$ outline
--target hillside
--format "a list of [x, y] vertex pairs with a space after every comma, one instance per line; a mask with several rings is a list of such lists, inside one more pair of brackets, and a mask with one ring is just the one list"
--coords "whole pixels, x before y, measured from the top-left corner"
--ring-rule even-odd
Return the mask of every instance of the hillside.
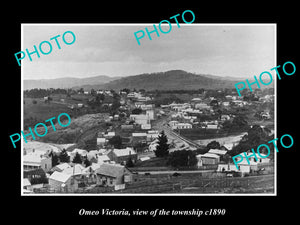
[[54, 79], [50, 79], [32, 80], [24, 80], [24, 90], [36, 88], [48, 89], [49, 88], [71, 88], [75, 86], [89, 85], [92, 84], [98, 85], [106, 83], [114, 80], [120, 78], [118, 77], [111, 77], [103, 75], [98, 76], [85, 78], [76, 78], [70, 77]]
[[203, 88], [213, 89], [224, 88], [234, 88], [234, 84], [240, 80], [235, 81], [231, 79], [221, 79], [218, 77], [203, 75], [198, 75], [184, 71], [180, 70], [172, 70], [170, 71], [157, 73], [145, 74], [130, 76], [121, 78], [104, 84], [98, 85], [89, 85], [79, 86], [88, 90], [93, 88], [94, 89], [108, 89], [119, 90], [125, 88], [133, 89], [158, 90], [174, 90], [183, 89], [187, 90]]
[[[202, 88], [206, 89], [235, 88], [234, 84], [241, 81], [245, 81], [246, 78], [239, 78], [215, 76], [211, 75], [190, 73], [182, 70], [170, 70], [170, 71], [155, 73], [148, 73], [124, 77], [118, 77], [100, 76], [84, 78], [63, 78], [55, 79], [33, 80], [24, 80], [24, 89], [41, 88], [45, 89], [50, 88], [71, 88], [76, 89], [83, 88], [88, 91], [92, 89], [96, 90], [101, 89], [112, 89], [117, 91], [124, 88], [134, 89], [157, 90], [194, 90]], [[264, 88], [273, 86], [273, 83], [267, 86], [261, 85]], [[252, 82], [253, 78], [251, 77], [248, 79]], [[265, 78], [268, 83], [268, 77]]]

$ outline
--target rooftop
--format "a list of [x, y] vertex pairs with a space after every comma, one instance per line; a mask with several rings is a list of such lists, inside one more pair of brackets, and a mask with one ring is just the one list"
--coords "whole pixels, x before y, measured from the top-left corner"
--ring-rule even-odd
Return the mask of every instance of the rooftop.
[[67, 182], [67, 181], [71, 176], [70, 174], [66, 174], [61, 172], [56, 171], [48, 178], [50, 179], [62, 182], [63, 183]]
[[123, 175], [125, 167], [117, 164], [112, 164], [104, 163], [99, 166], [101, 167], [96, 170], [97, 175], [98, 174], [113, 177], [117, 177]]

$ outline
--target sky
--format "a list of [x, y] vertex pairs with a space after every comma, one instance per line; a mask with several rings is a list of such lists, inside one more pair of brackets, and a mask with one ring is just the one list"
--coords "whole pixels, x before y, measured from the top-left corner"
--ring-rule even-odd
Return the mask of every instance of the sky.
[[[47, 55], [40, 54], [40, 58], [35, 54], [31, 55], [32, 61], [26, 56], [21, 62], [23, 79], [47, 79], [69, 77], [83, 78], [100, 75], [115, 76], [126, 76], [146, 73], [161, 72], [178, 69], [198, 74], [205, 74], [234, 77], [238, 78], [258, 76], [262, 71], [268, 71], [275, 66], [276, 58], [276, 28], [274, 24], [188, 24], [180, 23], [180, 29], [175, 22], [170, 32], [166, 34], [159, 32], [160, 36], [155, 33], [151, 33], [152, 41], [148, 38], [147, 34], [140, 40], [141, 44], [139, 46], [133, 33], [143, 29], [146, 34], [145, 27], [150, 31], [154, 29], [152, 24], [129, 24], [125, 25], [117, 24], [22, 24], [21, 51], [27, 50], [32, 53], [34, 44], [38, 49], [40, 42], [49, 41], [52, 46], [52, 52]], [[67, 46], [62, 40], [62, 35], [67, 31], [72, 31], [76, 37], [75, 43]], [[61, 35], [57, 39], [62, 49], [58, 49], [55, 40], [49, 40], [57, 35]], [[72, 41], [72, 35], [66, 34], [66, 41]], [[169, 24], [161, 26], [164, 31], [169, 30]], [[44, 43], [43, 50], [48, 52], [48, 46]]]

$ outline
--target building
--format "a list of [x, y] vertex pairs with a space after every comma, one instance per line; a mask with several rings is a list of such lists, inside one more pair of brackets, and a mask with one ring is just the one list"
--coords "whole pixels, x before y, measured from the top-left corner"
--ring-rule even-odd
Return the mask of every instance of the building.
[[154, 120], [155, 116], [154, 111], [153, 109], [147, 109], [146, 111], [146, 115], [148, 115], [148, 117], [150, 120]]
[[115, 162], [118, 163], [123, 164], [125, 165], [127, 161], [128, 161], [130, 157], [132, 161], [134, 164], [137, 160], [137, 153], [131, 148], [128, 147], [124, 149], [113, 149], [108, 152], [107, 155], [110, 159], [110, 160]]
[[107, 139], [105, 138], [97, 137], [96, 144], [97, 142], [97, 146], [104, 147], [107, 143]]
[[178, 123], [176, 126], [178, 127], [175, 129], [192, 129], [192, 124], [186, 123]]
[[219, 156], [220, 156], [220, 161], [223, 161], [224, 160], [224, 156], [228, 153], [227, 152], [226, 150], [215, 149], [211, 149], [207, 152], [210, 153], [215, 154]]
[[62, 173], [62, 172], [55, 171], [49, 178], [49, 182], [50, 188], [57, 192], [70, 192], [74, 191], [78, 189], [78, 184], [75, 179], [73, 179], [71, 174]]
[[149, 130], [147, 133], [147, 142], [150, 142], [158, 138], [159, 137], [159, 133], [158, 130]]
[[146, 143], [147, 141], [147, 133], [132, 133], [132, 136], [131, 143], [134, 145], [138, 143]]
[[202, 154], [196, 155], [196, 157], [198, 161], [197, 165], [198, 167], [208, 165], [217, 165], [220, 161], [220, 156], [215, 154], [209, 153], [204, 153], [206, 154]]
[[70, 167], [72, 166], [68, 163], [62, 163], [60, 164], [59, 164], [55, 166], [51, 169], [52, 172], [56, 171], [61, 172], [65, 169]]
[[215, 124], [207, 124], [206, 129], [219, 129], [219, 125]]
[[205, 103], [197, 103], [196, 105], [195, 103], [195, 108], [198, 109], [202, 110], [205, 109], [210, 109], [211, 107]]
[[100, 185], [113, 187], [111, 186], [121, 186], [125, 184], [125, 183], [132, 182], [132, 172], [128, 170], [125, 166], [114, 164], [103, 163], [100, 166], [96, 171], [97, 177], [97, 184]]
[[47, 172], [52, 168], [52, 161], [51, 157], [46, 156], [42, 154], [39, 154], [42, 152], [32, 152], [23, 156], [23, 167], [24, 171], [35, 170], [40, 168]]
[[104, 137], [108, 139], [109, 139], [115, 136], [115, 132], [114, 131], [110, 131], [112, 132], [108, 132], [107, 134], [104, 134]]
[[134, 121], [137, 124], [143, 125], [150, 124], [150, 120], [149, 115], [141, 114], [131, 114], [130, 116], [130, 120]]

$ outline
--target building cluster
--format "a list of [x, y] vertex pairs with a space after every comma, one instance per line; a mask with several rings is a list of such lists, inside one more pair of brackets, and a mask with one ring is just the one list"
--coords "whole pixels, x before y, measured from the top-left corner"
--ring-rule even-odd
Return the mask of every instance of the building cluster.
[[[90, 150], [68, 147], [67, 146], [68, 162], [62, 162], [59, 160], [58, 164], [53, 165], [53, 154], [61, 155], [61, 148], [51, 148], [45, 149], [41, 146], [34, 148], [24, 150], [23, 157], [23, 188], [25, 193], [29, 193], [35, 190], [41, 190], [46, 187], [46, 189], [61, 193], [68, 192], [75, 192], [82, 188], [83, 189], [98, 187], [109, 188], [116, 190], [124, 189], [128, 183], [133, 182], [133, 173], [127, 166], [129, 162], [135, 164], [138, 160], [142, 161], [150, 159], [147, 153], [155, 151], [158, 144], [159, 131], [154, 129], [153, 122], [158, 118], [165, 116], [165, 123], [173, 130], [178, 130], [207, 129], [216, 130], [220, 129], [225, 121], [233, 119], [234, 115], [230, 114], [217, 112], [215, 106], [221, 106], [225, 109], [234, 106], [239, 108], [252, 104], [251, 101], [247, 101], [241, 97], [232, 95], [227, 95], [222, 100], [212, 97], [205, 98], [202, 96], [196, 97], [187, 102], [181, 103], [173, 103], [166, 105], [162, 105], [156, 108], [152, 101], [153, 98], [136, 91], [130, 92], [120, 91], [120, 111], [110, 115], [107, 122], [115, 125], [104, 131], [99, 129], [96, 134], [96, 149]], [[220, 172], [237, 171], [236, 166], [232, 163], [228, 163], [228, 152], [232, 150], [233, 144], [224, 144], [218, 149], [210, 149], [207, 153], [196, 155], [198, 168], [211, 167]], [[270, 162], [268, 158], [256, 160], [249, 157], [250, 163], [244, 162], [239, 163], [240, 171], [244, 174], [259, 170], [259, 165]], [[258, 96], [259, 102], [266, 103], [273, 101], [273, 95]], [[110, 141], [118, 135], [121, 139], [121, 147], [114, 146]], [[269, 111], [263, 111], [257, 115], [264, 119], [271, 119]], [[112, 91], [105, 91], [99, 90], [95, 93], [113, 96]], [[82, 163], [75, 163], [73, 162], [78, 155], [80, 156]], [[80, 102], [77, 107], [85, 107]], [[84, 92], [81, 94], [90, 94], [90, 92]], [[86, 159], [90, 164], [84, 164]], [[141, 152], [147, 154], [140, 156]], [[137, 150], [142, 147], [142, 151]], [[186, 149], [185, 145], [182, 149]]]
[[[247, 154], [249, 162], [248, 162], [246, 158], [240, 163], [239, 162], [239, 166], [238, 170], [234, 163], [228, 163], [229, 161], [227, 160], [231, 157], [228, 155], [228, 151], [230, 151], [232, 146], [228, 145], [224, 145], [219, 149], [211, 149], [206, 153], [204, 154], [200, 154], [196, 155], [197, 161], [197, 166], [198, 168], [205, 167], [210, 167], [215, 169], [215, 171], [220, 172], [236, 172], [241, 173], [242, 176], [244, 176], [251, 173], [259, 171], [262, 166], [267, 165], [270, 163], [270, 158], [259, 158], [258, 160], [254, 159], [256, 158], [250, 157], [251, 153], [249, 150]], [[262, 154], [263, 157], [267, 155]]]
[[[35, 189], [39, 189], [47, 187], [47, 189], [56, 192], [75, 192], [80, 188], [85, 188], [98, 186], [103, 187], [110, 187], [115, 190], [124, 189], [126, 183], [132, 182], [133, 173], [125, 166], [129, 159], [134, 163], [137, 161], [137, 154], [134, 149], [130, 148], [120, 149], [104, 149], [88, 151], [76, 148], [71, 151], [67, 151], [69, 162], [62, 162], [52, 167], [52, 151], [37, 151], [37, 150], [26, 152], [23, 156], [23, 167], [24, 175], [23, 184], [24, 192], [31, 192]], [[77, 163], [72, 162], [77, 154], [81, 157], [82, 161], [87, 158], [91, 163], [87, 167], [84, 163]], [[58, 155], [62, 152], [59, 151], [54, 154]], [[49, 183], [46, 186], [45, 183]]]

